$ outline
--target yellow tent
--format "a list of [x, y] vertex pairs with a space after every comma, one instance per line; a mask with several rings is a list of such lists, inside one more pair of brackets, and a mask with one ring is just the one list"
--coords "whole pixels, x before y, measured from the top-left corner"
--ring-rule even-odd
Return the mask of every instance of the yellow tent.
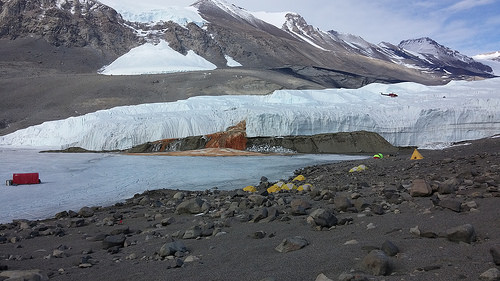
[[425, 158], [417, 151], [419, 150], [415, 149], [410, 159], [413, 160], [419, 160]]
[[242, 189], [245, 191], [250, 192], [257, 192], [257, 191], [256, 187], [252, 186], [248, 186]]

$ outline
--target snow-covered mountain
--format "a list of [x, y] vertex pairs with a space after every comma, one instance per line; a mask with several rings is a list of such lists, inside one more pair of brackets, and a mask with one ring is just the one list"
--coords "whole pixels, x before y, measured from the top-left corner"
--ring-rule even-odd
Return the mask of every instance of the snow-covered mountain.
[[[346, 132], [364, 130], [378, 133], [391, 143], [398, 146], [424, 146], [436, 143], [445, 143], [485, 137], [500, 133], [500, 77], [481, 81], [455, 81], [443, 86], [426, 86], [410, 82], [397, 84], [371, 84], [359, 89], [297, 90], [280, 90], [265, 96], [223, 96], [215, 97], [201, 96], [175, 102], [120, 107], [34, 126], [0, 137], [0, 145], [63, 148], [77, 146], [92, 150], [106, 150], [123, 149], [147, 142], [168, 138], [176, 138], [214, 133], [245, 120], [248, 137], [265, 136], [310, 135], [323, 133]], [[392, 98], [379, 93], [397, 93], [398, 97]]]
[[[306, 19], [292, 12], [274, 14], [254, 13], [221, 0], [199, 0], [189, 7], [167, 7], [148, 11], [126, 6], [119, 1], [70, 0], [0, 0], [0, 94], [3, 100], [0, 104], [0, 134], [4, 134], [49, 120], [61, 119], [122, 105], [170, 101], [174, 99], [206, 94], [218, 95], [239, 93], [266, 94], [278, 89], [359, 88], [371, 83], [415, 82], [427, 85], [443, 84], [454, 79], [472, 79], [493, 77], [489, 67], [482, 65], [430, 40], [423, 39], [397, 46], [389, 43], [375, 45], [358, 36], [334, 31], [323, 31], [307, 23]], [[168, 74], [189, 71], [209, 71], [195, 78], [196, 82], [186, 81], [198, 75], [190, 73], [182, 77]], [[416, 48], [418, 45], [436, 48], [432, 52], [427, 48]], [[115, 78], [119, 75], [136, 75], [130, 78]], [[217, 71], [218, 75], [211, 75], [211, 71]], [[163, 74], [152, 78], [150, 74]]]
[[490, 66], [493, 70], [493, 72], [496, 76], [500, 76], [500, 51], [495, 51], [497, 52], [493, 52], [482, 54], [477, 55], [472, 58], [477, 61], [482, 63], [482, 64]]
[[[428, 82], [443, 75], [442, 79], [465, 78], [472, 76], [490, 77], [491, 69], [457, 52], [440, 45], [428, 38], [400, 42], [397, 49], [388, 49], [368, 42], [358, 36], [332, 31], [326, 32], [308, 24], [305, 18], [295, 13], [261, 14], [253, 13], [222, 0], [199, 0], [189, 7], [168, 7], [147, 11], [125, 6], [116, 1], [74, 0], [10, 0], [0, 7], [0, 37], [15, 38], [39, 35], [53, 45], [75, 48], [90, 47], [104, 53], [113, 60], [140, 45], [147, 43], [157, 44], [163, 40], [174, 50], [184, 55], [192, 51], [218, 67], [227, 67], [227, 55], [245, 67], [281, 69], [285, 66], [316, 67], [323, 70], [321, 75], [329, 74], [330, 78], [321, 80], [326, 86], [343, 87], [362, 86], [361, 82], [343, 85], [338, 73], [350, 74], [349, 79], [353, 80], [355, 76], [362, 76], [367, 82], [402, 81]], [[308, 78], [309, 72], [297, 73], [296, 68], [286, 69]], [[113, 61], [106, 61], [100, 68]]]

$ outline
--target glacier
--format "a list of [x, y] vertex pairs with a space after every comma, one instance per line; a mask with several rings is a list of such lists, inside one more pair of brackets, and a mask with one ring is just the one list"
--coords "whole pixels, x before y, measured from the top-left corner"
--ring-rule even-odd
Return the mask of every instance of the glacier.
[[[177, 138], [214, 133], [245, 120], [248, 137], [268, 136], [310, 135], [324, 133], [347, 132], [363, 130], [378, 133], [393, 145], [425, 147], [437, 143], [447, 143], [491, 136], [500, 133], [500, 78], [478, 81], [454, 81], [442, 86], [429, 86], [408, 82], [396, 84], [373, 84], [357, 89], [295, 90], [279, 90], [264, 96], [198, 96], [174, 102], [123, 106], [60, 120], [47, 122], [0, 137], [0, 146], [54, 148], [64, 148], [76, 146], [91, 150], [107, 150], [126, 149], [145, 142], [168, 138]], [[395, 99], [380, 94], [389, 92], [399, 94]]]

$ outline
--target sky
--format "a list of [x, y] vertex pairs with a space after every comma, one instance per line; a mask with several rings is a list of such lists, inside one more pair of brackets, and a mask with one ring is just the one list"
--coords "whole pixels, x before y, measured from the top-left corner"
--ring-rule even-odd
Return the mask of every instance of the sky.
[[[469, 56], [496, 51], [500, 51], [500, 18], [497, 14], [500, 10], [500, 0], [375, 0], [311, 0], [307, 1], [301, 0], [225, 0], [229, 2], [252, 12], [262, 11], [271, 12], [296, 12], [305, 18], [308, 23], [325, 31], [331, 30], [357, 35], [372, 43], [388, 42], [397, 45], [401, 40], [429, 37], [441, 44]], [[131, 6], [141, 9], [147, 6], [153, 8], [160, 8], [164, 6], [188, 6], [196, 0], [102, 0], [107, 4], [112, 2], [123, 4], [129, 2]]]

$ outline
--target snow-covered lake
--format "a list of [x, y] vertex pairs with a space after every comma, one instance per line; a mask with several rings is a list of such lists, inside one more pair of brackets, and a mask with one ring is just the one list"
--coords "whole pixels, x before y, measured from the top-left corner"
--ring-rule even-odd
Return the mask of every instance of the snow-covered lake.
[[[40, 219], [50, 217], [60, 211], [69, 210], [77, 211], [84, 206], [107, 206], [131, 197], [135, 194], [150, 190], [164, 188], [190, 190], [204, 190], [216, 187], [223, 190], [230, 190], [258, 184], [262, 176], [266, 176], [270, 181], [285, 179], [293, 175], [293, 171], [299, 168], [322, 163], [363, 158], [362, 156], [332, 155], [255, 156], [221, 157], [135, 156], [116, 154], [92, 153], [79, 154], [51, 153], [38, 153], [39, 150], [0, 148], [0, 177], [3, 181], [3, 186], [0, 190], [0, 223], [10, 222], [14, 219]], [[12, 173], [39, 172], [42, 184], [36, 185], [5, 186], [5, 180], [12, 179]]]

